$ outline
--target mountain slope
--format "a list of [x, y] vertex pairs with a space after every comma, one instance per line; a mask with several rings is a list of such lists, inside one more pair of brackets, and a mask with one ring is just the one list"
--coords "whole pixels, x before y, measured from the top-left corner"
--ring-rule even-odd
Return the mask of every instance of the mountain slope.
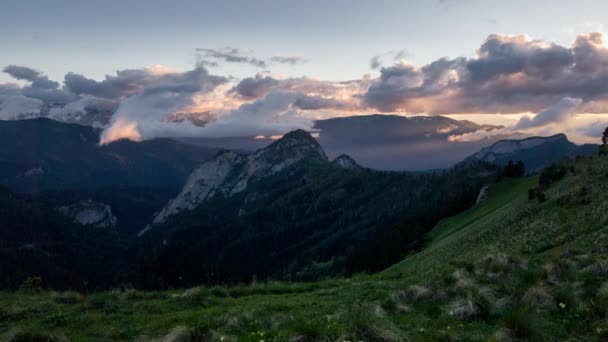
[[[100, 293], [73, 298], [68, 294], [48, 294], [0, 293], [0, 301], [10, 324], [0, 325], [0, 333], [20, 328], [26, 331], [54, 331], [75, 339], [146, 339], [178, 336], [191, 339], [258, 340], [311, 340], [434, 341], [438, 340], [491, 341], [602, 341], [608, 338], [606, 319], [608, 315], [608, 283], [606, 279], [606, 253], [608, 242], [608, 157], [595, 155], [575, 161], [566, 176], [545, 189], [546, 201], [529, 200], [527, 190], [538, 185], [538, 177], [509, 180], [490, 186], [487, 199], [471, 209], [444, 220], [429, 233], [430, 241], [428, 246], [381, 273], [307, 283], [261, 283], [228, 287], [200, 287], [160, 292], [129, 291]], [[48, 319], [48, 312], [60, 312], [68, 316], [60, 325]], [[30, 314], [20, 321], [24, 311]]]
[[[141, 232], [143, 243], [157, 244], [156, 249], [144, 251], [144, 259], [151, 261], [146, 272], [159, 277], [146, 285], [227, 281], [246, 281], [255, 276], [262, 278], [272, 276], [306, 279], [365, 270], [377, 270], [397, 260], [404, 251], [412, 248], [426, 230], [442, 217], [463, 210], [473, 203], [481, 186], [494, 177], [495, 168], [479, 164], [442, 172], [423, 174], [375, 171], [353, 166], [351, 158], [347, 164], [329, 161], [315, 139], [303, 131], [294, 131], [265, 148], [247, 156], [241, 156], [231, 152], [220, 153], [193, 172], [181, 193], [160, 211], [151, 227]], [[214, 278], [204, 278], [212, 273]]]
[[571, 159], [577, 156], [584, 156], [589, 155], [597, 150], [597, 145], [584, 145], [580, 146], [570, 142], [564, 134], [558, 134], [550, 137], [534, 137], [518, 140], [511, 139], [499, 141], [466, 158], [464, 162], [475, 161], [482, 161], [495, 163], [502, 166], [506, 165], [509, 160], [516, 161], [522, 160], [524, 163], [528, 172], [536, 172], [553, 163], [559, 162], [565, 159]]
[[[0, 288], [18, 288], [27, 277], [36, 276], [43, 278], [45, 285], [60, 289], [73, 288], [82, 288], [89, 284], [91, 289], [105, 287], [117, 281], [121, 273], [127, 271], [128, 267], [122, 262], [126, 259], [127, 251], [124, 242], [114, 227], [107, 225], [99, 225], [99, 220], [78, 224], [70, 215], [79, 208], [72, 207], [64, 209], [54, 206], [43, 199], [14, 193], [4, 188], [0, 188], [0, 275]], [[90, 217], [93, 204], [89, 201], [86, 214]]]

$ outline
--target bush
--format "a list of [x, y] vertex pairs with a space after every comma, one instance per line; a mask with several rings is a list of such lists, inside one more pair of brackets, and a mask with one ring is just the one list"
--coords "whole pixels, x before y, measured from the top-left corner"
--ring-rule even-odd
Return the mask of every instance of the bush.
[[540, 176], [539, 183], [542, 189], [547, 189], [550, 185], [564, 177], [567, 173], [567, 170], [565, 166], [561, 165], [552, 164], [552, 165], [548, 167], [543, 170]]
[[385, 314], [380, 307], [375, 307], [371, 304], [355, 303], [348, 310], [344, 316], [344, 321], [348, 335], [339, 340], [386, 341], [403, 341], [402, 331], [386, 318]]
[[42, 278], [37, 276], [30, 276], [25, 279], [21, 285], [21, 289], [25, 290], [34, 291], [40, 291], [43, 289], [43, 285]]
[[528, 199], [531, 200], [536, 199], [538, 195], [538, 188], [533, 188], [528, 190]]
[[537, 195], [537, 196], [539, 203], [542, 203], [546, 201], [546, 194], [545, 196], [544, 192], [539, 192]]
[[201, 331], [199, 329], [195, 329], [179, 326], [174, 328], [166, 335], [159, 340], [162, 342], [191, 342], [206, 341], [211, 340], [210, 333]]
[[506, 329], [508, 329], [514, 337], [522, 339], [531, 339], [535, 335], [536, 331], [534, 323], [534, 312], [527, 307], [520, 305], [511, 310], [503, 319], [503, 323]]

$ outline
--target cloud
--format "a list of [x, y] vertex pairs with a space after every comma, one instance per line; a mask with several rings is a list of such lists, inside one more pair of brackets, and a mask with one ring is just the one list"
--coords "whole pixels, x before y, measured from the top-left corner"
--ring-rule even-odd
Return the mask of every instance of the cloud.
[[162, 82], [162, 79], [173, 72], [157, 65], [156, 67], [137, 69], [118, 70], [115, 75], [106, 75], [104, 80], [98, 81], [88, 78], [82, 75], [71, 72], [65, 75], [64, 80], [65, 87], [74, 94], [83, 95], [91, 95], [97, 97], [109, 99], [120, 99], [140, 92], [148, 86], [155, 83]]
[[23, 87], [21, 90], [22, 95], [29, 98], [37, 99], [46, 103], [65, 103], [73, 100], [73, 96], [69, 93], [59, 88], [60, 84], [55, 81], [49, 80], [47, 76], [36, 70], [28, 67], [13, 65], [9, 65], [2, 70], [15, 79], [30, 82], [28, 86]]
[[22, 66], [12, 65], [4, 67], [3, 72], [8, 74], [12, 77], [19, 80], [24, 80], [32, 82], [39, 79], [43, 77], [42, 73], [34, 69]]
[[608, 121], [599, 121], [599, 120], [587, 125], [582, 127], [578, 127], [577, 130], [580, 133], [588, 137], [592, 137], [595, 138], [600, 137], [602, 136], [604, 131], [608, 126]]
[[383, 60], [385, 57], [389, 57], [394, 61], [400, 61], [405, 58], [408, 54], [409, 53], [405, 50], [392, 50], [385, 53], [373, 56], [370, 60], [370, 69], [375, 70], [379, 69], [382, 65], [383, 64]]
[[[279, 90], [273, 91], [264, 97], [252, 103], [247, 103], [232, 111], [227, 112], [220, 116], [215, 120], [202, 128], [196, 134], [201, 137], [218, 137], [253, 136], [262, 135], [266, 136], [279, 135], [295, 129], [311, 129], [313, 126], [313, 121], [302, 114], [302, 107], [305, 107], [316, 100], [295, 92], [288, 92]], [[317, 103], [319, 107], [323, 107], [325, 104], [321, 102]]]
[[[523, 118], [514, 126], [504, 130], [537, 132], [548, 127], [568, 124], [572, 113], [608, 113], [608, 52], [601, 33], [589, 33], [578, 36], [569, 47], [522, 36], [492, 34], [483, 41], [474, 57], [441, 58], [421, 66], [413, 65], [403, 60], [407, 52], [394, 50], [372, 57], [371, 68], [380, 68], [378, 77], [364, 76], [360, 79], [338, 82], [309, 77], [286, 77], [265, 72], [240, 79], [209, 74], [205, 66], [223, 63], [239, 63], [265, 68], [274, 63], [295, 64], [305, 61], [299, 56], [275, 56], [266, 60], [256, 57], [251, 50], [231, 48], [215, 49], [196, 49], [202, 59], [192, 70], [181, 72], [160, 66], [122, 70], [98, 80], [73, 72], [66, 74], [62, 82], [51, 80], [42, 72], [26, 66], [9, 65], [2, 70], [20, 82], [0, 85], [0, 107], [2, 118], [48, 116], [59, 120], [104, 126], [104, 142], [119, 138], [147, 139], [166, 135], [177, 136], [234, 134], [271, 135], [283, 134], [280, 129], [307, 127], [310, 118], [374, 112], [395, 112], [438, 114], [480, 114], [539, 113], [533, 118]], [[483, 131], [460, 139], [472, 139], [476, 136], [507, 133]], [[384, 61], [392, 65], [381, 66]]]
[[248, 64], [260, 68], [267, 68], [267, 62], [261, 59], [251, 56], [252, 51], [247, 49], [241, 49], [229, 47], [219, 49], [201, 48], [197, 48], [196, 51], [198, 52], [201, 59], [208, 58], [219, 60], [230, 63], [235, 63]]
[[205, 68], [199, 66], [192, 70], [182, 73], [174, 72], [164, 73], [156, 77], [154, 82], [147, 83], [136, 93], [122, 100], [113, 116], [109, 126], [102, 132], [101, 143], [103, 144], [122, 138], [138, 140], [170, 135], [192, 135], [191, 131], [197, 128], [189, 121], [174, 122], [170, 120], [171, 114], [189, 112], [194, 104], [194, 97], [199, 94], [211, 93], [218, 86], [227, 82], [228, 78], [210, 75]]
[[593, 112], [606, 112], [608, 108], [608, 49], [604, 46], [602, 33], [591, 33], [578, 36], [570, 48], [538, 40], [533, 40], [526, 36], [490, 35], [479, 48], [475, 58], [443, 58], [419, 67], [402, 62], [380, 69], [380, 77], [374, 80], [363, 98], [366, 104], [381, 111], [423, 112], [433, 114], [478, 113], [514, 113], [539, 111], [565, 97], [580, 98], [583, 102], [581, 109]]
[[6, 97], [0, 104], [0, 120], [10, 120], [23, 119], [37, 117], [41, 110], [43, 103], [41, 100], [30, 98], [20, 95]]
[[262, 97], [269, 93], [273, 88], [279, 85], [280, 81], [269, 76], [263, 76], [260, 74], [258, 74], [254, 77], [249, 77], [242, 80], [235, 86], [233, 87], [232, 92], [244, 98], [249, 99], [254, 99]]
[[275, 63], [293, 65], [299, 64], [306, 63], [308, 60], [302, 57], [296, 56], [274, 56], [270, 58], [270, 61]]
[[578, 98], [573, 98], [568, 97], [564, 98], [554, 105], [549, 107], [535, 115], [535, 116], [531, 118], [527, 116], [522, 117], [513, 129], [528, 129], [543, 126], [550, 124], [563, 122], [569, 119], [574, 109], [582, 103], [582, 100]]

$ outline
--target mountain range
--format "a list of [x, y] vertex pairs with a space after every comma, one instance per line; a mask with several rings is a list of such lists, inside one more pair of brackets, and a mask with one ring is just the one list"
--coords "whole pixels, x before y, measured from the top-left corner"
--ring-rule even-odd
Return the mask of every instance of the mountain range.
[[[497, 179], [505, 162], [523, 160], [529, 173], [545, 165], [596, 150], [596, 146], [575, 146], [564, 135], [500, 141], [472, 155], [452, 168], [423, 172], [380, 171], [369, 168], [347, 154], [332, 156], [322, 147], [323, 133], [319, 139], [302, 130], [293, 131], [255, 152], [222, 150], [218, 148], [196, 146], [168, 139], [135, 142], [123, 140], [99, 146], [99, 130], [92, 127], [61, 123], [47, 119], [0, 122], [0, 184], [6, 187], [0, 194], [5, 209], [0, 212], [4, 245], [0, 249], [5, 261], [0, 267], [16, 277], [9, 277], [3, 286], [13, 287], [30, 274], [44, 275], [57, 287], [81, 286], [85, 282], [106, 286], [126, 282], [149, 288], [181, 286], [203, 282], [214, 283], [249, 281], [252, 277], [308, 279], [382, 269], [424, 244], [424, 234], [440, 219], [464, 210], [474, 204], [481, 188]], [[384, 140], [399, 141], [400, 136], [424, 140], [416, 129], [436, 130], [438, 122], [449, 126], [449, 132], [465, 132], [478, 126], [445, 118], [380, 118], [371, 116], [355, 119], [340, 119], [363, 130], [366, 121], [393, 122]], [[335, 120], [322, 129], [335, 132], [342, 126]], [[435, 131], [434, 137], [445, 139], [447, 133]], [[409, 123], [415, 128], [405, 129], [403, 123]], [[104, 253], [93, 252], [102, 246]]]
[[[318, 136], [318, 141], [329, 157], [333, 158], [346, 153], [363, 166], [375, 169], [390, 170], [406, 170], [415, 171], [444, 168], [452, 166], [466, 157], [498, 139], [465, 142], [449, 141], [450, 136], [475, 132], [481, 130], [492, 130], [501, 126], [480, 125], [470, 121], [453, 119], [442, 116], [407, 116], [374, 114], [319, 120], [315, 121], [313, 130]], [[253, 137], [238, 137], [234, 138], [193, 138], [180, 140], [188, 143], [208, 147], [220, 147], [233, 150], [253, 152], [270, 144], [273, 140], [269, 138]]]
[[548, 137], [533, 137], [517, 140], [512, 139], [500, 140], [488, 147], [484, 147], [478, 152], [465, 159], [463, 163], [475, 161], [482, 161], [499, 165], [504, 166], [510, 161], [516, 162], [521, 160], [524, 164], [528, 173], [535, 173], [552, 164], [566, 160], [573, 159], [577, 156], [585, 156], [593, 154], [597, 150], [598, 146], [593, 144], [577, 145], [569, 141], [565, 134], [558, 134]]

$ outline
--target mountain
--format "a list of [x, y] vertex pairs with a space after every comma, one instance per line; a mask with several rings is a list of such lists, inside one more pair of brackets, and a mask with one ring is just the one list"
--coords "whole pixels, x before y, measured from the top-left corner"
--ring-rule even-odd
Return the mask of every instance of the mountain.
[[111, 225], [114, 220], [107, 206], [89, 201], [64, 207], [58, 207], [40, 197], [15, 193], [5, 188], [0, 188], [0, 275], [0, 288], [18, 288], [28, 277], [37, 276], [44, 280], [44, 285], [57, 289], [76, 288], [86, 288], [88, 283], [90, 289], [101, 288], [116, 284], [124, 272], [128, 271], [129, 265], [124, 261], [129, 259], [126, 243], [117, 230]]
[[572, 159], [577, 156], [585, 156], [594, 153], [597, 149], [597, 145], [588, 144], [580, 146], [570, 142], [564, 134], [558, 134], [548, 137], [534, 137], [518, 140], [501, 140], [493, 144], [466, 158], [464, 162], [479, 161], [489, 162], [504, 166], [511, 160], [515, 162], [520, 160], [524, 162], [527, 172], [536, 172], [553, 163], [559, 162], [565, 159]]
[[425, 246], [420, 250], [406, 255], [387, 269], [377, 273], [309, 282], [260, 281], [232, 286], [198, 286], [150, 292], [132, 289], [87, 293], [41, 291], [3, 292], [0, 296], [3, 318], [8, 324], [0, 325], [0, 336], [32, 340], [64, 334], [67, 339], [138, 340], [214, 340], [373, 341], [605, 341], [608, 337], [606, 322], [608, 311], [607, 251], [608, 247], [608, 157], [597, 154], [567, 162], [563, 177], [544, 189], [543, 200], [529, 197], [529, 190], [540, 186], [539, 177], [507, 178], [487, 186], [487, 198], [471, 208], [442, 220], [428, 232]]
[[195, 147], [168, 139], [159, 139], [141, 142], [135, 142], [124, 140], [103, 146], [99, 146], [99, 131], [91, 127], [74, 124], [67, 124], [52, 120], [43, 118], [30, 120], [10, 121], [0, 121], [0, 183], [16, 191], [23, 192], [36, 192], [54, 190], [97, 189], [109, 186], [134, 186], [158, 188], [180, 188], [187, 176], [195, 166], [213, 155], [218, 150]]
[[[463, 142], [448, 140], [451, 136], [498, 128], [500, 126], [481, 125], [465, 120], [456, 120], [442, 116], [406, 116], [374, 114], [319, 120], [315, 121], [313, 130], [319, 134], [318, 142], [331, 159], [343, 154], [347, 154], [356, 160], [361, 166], [384, 170], [423, 170], [445, 168], [452, 166], [495, 140]], [[252, 152], [268, 145], [274, 141], [270, 138], [250, 137], [235, 137], [233, 138], [197, 138], [181, 139], [187, 143], [209, 147], [215, 147]]]
[[181, 189], [187, 177], [195, 167], [216, 153], [216, 149], [192, 146], [169, 139], [157, 139], [141, 142], [123, 140], [99, 147], [99, 130], [86, 126], [65, 123], [43, 118], [37, 119], [14, 121], [0, 121], [0, 184], [20, 193], [43, 193], [47, 200], [52, 200], [55, 205], [69, 205], [82, 200], [91, 199], [109, 205], [117, 220], [120, 230], [134, 234], [148, 223], [153, 213], [158, 210]]
[[250, 155], [240, 155], [229, 151], [222, 152], [204, 163], [191, 174], [181, 192], [157, 214], [152, 224], [140, 233], [142, 244], [155, 247], [141, 252], [144, 266], [135, 282], [143, 286], [153, 287], [202, 282], [248, 281], [252, 276], [265, 277], [272, 276], [304, 279], [367, 270], [376, 270], [389, 264], [420, 241], [422, 234], [442, 217], [460, 211], [474, 203], [480, 188], [495, 177], [495, 168], [482, 163], [435, 173], [415, 173], [376, 171], [360, 167], [349, 157], [343, 156], [331, 162], [317, 141], [308, 133], [298, 129]]

